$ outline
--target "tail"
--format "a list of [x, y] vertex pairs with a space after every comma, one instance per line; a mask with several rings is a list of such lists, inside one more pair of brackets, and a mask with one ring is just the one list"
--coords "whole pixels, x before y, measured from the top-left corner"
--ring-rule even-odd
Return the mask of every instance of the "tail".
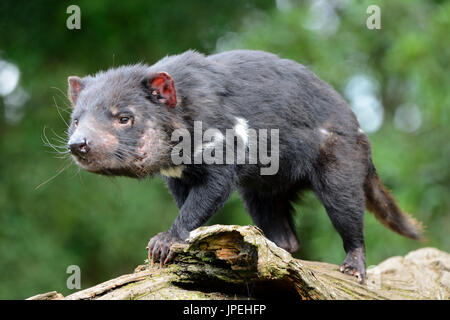
[[395, 202], [394, 198], [384, 186], [378, 176], [372, 162], [370, 162], [370, 168], [365, 183], [364, 188], [366, 199], [366, 205], [368, 210], [371, 211], [380, 222], [392, 230], [404, 236], [417, 240], [423, 240], [422, 233], [422, 224], [407, 214], [402, 212]]

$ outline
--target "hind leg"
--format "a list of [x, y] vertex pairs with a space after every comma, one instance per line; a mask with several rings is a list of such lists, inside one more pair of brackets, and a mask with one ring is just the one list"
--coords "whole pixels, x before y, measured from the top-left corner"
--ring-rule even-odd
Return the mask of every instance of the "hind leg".
[[261, 228], [267, 238], [274, 242], [280, 247], [291, 253], [297, 251], [299, 247], [299, 243], [293, 227], [292, 214], [293, 209], [290, 201], [295, 200], [295, 194], [280, 194], [276, 195], [266, 194], [260, 192], [244, 190], [239, 190], [240, 193], [247, 210], [255, 224], [260, 228]]
[[320, 179], [312, 186], [316, 194], [325, 207], [334, 227], [339, 233], [343, 241], [343, 245], [346, 253], [346, 257], [340, 268], [341, 272], [351, 275], [356, 276], [359, 282], [363, 283], [365, 279], [365, 251], [363, 231], [363, 222], [365, 206], [365, 200], [362, 185], [355, 177], [356, 172], [348, 173], [330, 171], [321, 175]]

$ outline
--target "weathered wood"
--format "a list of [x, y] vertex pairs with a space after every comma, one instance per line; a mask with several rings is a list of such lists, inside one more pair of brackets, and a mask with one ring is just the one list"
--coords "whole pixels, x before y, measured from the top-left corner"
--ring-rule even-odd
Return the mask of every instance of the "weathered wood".
[[[174, 263], [162, 268], [157, 265], [140, 265], [133, 274], [125, 275], [90, 288], [70, 295], [63, 299], [223, 299], [273, 297], [296, 297], [300, 299], [450, 299], [450, 254], [433, 248], [425, 248], [414, 251], [403, 257], [393, 257], [368, 270], [368, 274], [366, 284], [358, 284], [354, 278], [338, 272], [338, 266], [326, 263], [298, 260], [266, 238], [258, 228], [251, 226], [233, 226], [215, 225], [200, 228], [192, 232], [186, 244], [172, 247], [177, 253]], [[61, 294], [52, 293], [35, 296], [29, 299], [62, 299]]]
[[46, 293], [40, 294], [28, 298], [25, 300], [60, 300], [64, 298], [65, 297], [61, 294], [55, 291], [51, 291]]

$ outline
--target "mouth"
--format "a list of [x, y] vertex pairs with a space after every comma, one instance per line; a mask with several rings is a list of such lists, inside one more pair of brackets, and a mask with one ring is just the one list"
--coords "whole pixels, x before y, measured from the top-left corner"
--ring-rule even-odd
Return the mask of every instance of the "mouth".
[[97, 162], [93, 160], [86, 157], [81, 156], [77, 155], [72, 155], [72, 158], [77, 165], [83, 169], [90, 172], [97, 173], [102, 170], [99, 167]]
[[94, 161], [89, 159], [86, 157], [81, 156], [77, 155], [72, 155], [72, 157], [76, 163], [82, 166], [86, 165], [90, 165], [94, 163]]
[[144, 177], [139, 174], [139, 171], [135, 172], [127, 168], [117, 167], [113, 167], [105, 166], [95, 160], [89, 159], [89, 158], [76, 155], [72, 155], [74, 162], [81, 168], [89, 172], [106, 176], [124, 176], [134, 178], [140, 178]]

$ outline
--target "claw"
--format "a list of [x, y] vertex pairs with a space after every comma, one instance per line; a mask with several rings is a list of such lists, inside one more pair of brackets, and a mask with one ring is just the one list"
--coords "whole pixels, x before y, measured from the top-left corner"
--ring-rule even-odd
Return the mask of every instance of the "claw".
[[170, 250], [165, 260], [164, 259], [164, 264], [168, 263], [170, 261], [174, 258], [175, 254], [172, 250]]
[[147, 247], [148, 251], [148, 257], [151, 262], [152, 266], [156, 261], [160, 261], [159, 262], [160, 267], [162, 267], [173, 259], [175, 254], [170, 250], [171, 244], [178, 242], [183, 242], [183, 241], [172, 235], [167, 232], [162, 232], [153, 237], [149, 242]]
[[357, 277], [358, 284], [359, 283], [361, 284], [364, 283], [365, 278], [361, 272], [355, 267], [347, 263], [343, 263], [340, 267], [339, 269], [342, 273]]

